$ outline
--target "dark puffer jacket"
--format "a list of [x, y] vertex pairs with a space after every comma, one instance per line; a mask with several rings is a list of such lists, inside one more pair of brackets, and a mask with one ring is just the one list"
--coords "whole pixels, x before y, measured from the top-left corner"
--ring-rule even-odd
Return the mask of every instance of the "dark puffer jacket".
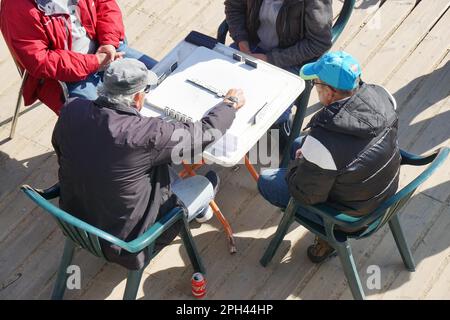
[[397, 140], [398, 120], [395, 110], [395, 99], [384, 88], [374, 85], [362, 84], [355, 95], [345, 101], [338, 102], [319, 111], [313, 118], [309, 124], [310, 132], [306, 137], [301, 148], [302, 152], [302, 158], [294, 160], [288, 171], [287, 178], [291, 195], [299, 202], [305, 204], [314, 204], [326, 202], [335, 208], [354, 216], [360, 216], [370, 213], [389, 197], [395, 193], [398, 187], [400, 163], [401, 159]]
[[[279, 39], [279, 46], [267, 54], [269, 62], [279, 67], [288, 67], [299, 66], [311, 60], [320, 56], [328, 50], [332, 44], [331, 39], [332, 17], [332, 0], [285, 0], [281, 8], [277, 18], [276, 28]], [[259, 44], [259, 39], [257, 33], [260, 26], [259, 13], [264, 0], [225, 0], [225, 13], [231, 36], [235, 42], [248, 41], [253, 44]]]

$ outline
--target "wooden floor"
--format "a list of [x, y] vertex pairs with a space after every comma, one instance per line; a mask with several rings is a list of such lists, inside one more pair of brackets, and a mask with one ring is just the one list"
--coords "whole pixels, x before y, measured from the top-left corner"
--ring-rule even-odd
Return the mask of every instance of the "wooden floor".
[[[363, 65], [365, 81], [382, 84], [393, 92], [399, 103], [401, 147], [416, 153], [424, 153], [445, 145], [450, 147], [450, 32], [450, 0], [359, 0], [348, 26], [334, 49], [344, 49], [357, 57]], [[203, 225], [192, 223], [192, 230], [208, 271], [208, 299], [350, 299], [351, 295], [338, 258], [319, 266], [314, 265], [306, 258], [306, 249], [314, 237], [302, 227], [294, 226], [282, 244], [272, 263], [266, 268], [259, 266], [259, 260], [280, 219], [280, 211], [268, 204], [259, 196], [254, 182], [243, 167], [218, 169], [222, 179], [221, 191], [217, 200], [234, 229], [239, 252], [230, 257], [221, 225], [215, 219]], [[9, 123], [20, 81], [4, 42], [0, 42], [0, 299], [49, 299], [63, 245], [63, 237], [53, 221], [19, 192], [19, 185], [47, 186], [56, 181], [57, 163], [49, 140], [57, 117], [43, 105], [35, 105], [22, 112], [14, 141], [8, 141]], [[369, 299], [450, 299], [450, 160], [420, 190], [411, 200], [401, 214], [401, 220], [418, 266], [414, 274], [405, 270], [389, 230], [385, 228], [369, 239], [352, 242], [354, 255], [364, 285], [368, 277], [368, 266], [377, 265], [381, 271], [381, 289], [366, 290]], [[215, 0], [120, 0], [127, 30], [128, 39], [133, 46], [160, 59], [192, 29], [212, 35], [223, 18], [223, 1]], [[190, 299], [190, 278], [193, 271], [178, 238], [171, 246], [164, 249], [147, 268], [138, 295], [139, 299]], [[121, 267], [105, 263], [83, 252], [77, 252], [74, 263], [82, 268], [82, 289], [67, 292], [66, 299], [120, 299], [124, 289], [126, 273]], [[415, 169], [402, 170], [401, 181], [403, 185], [417, 173]], [[308, 110], [309, 117], [317, 108], [315, 95]], [[334, 0], [337, 13], [342, 1]]]

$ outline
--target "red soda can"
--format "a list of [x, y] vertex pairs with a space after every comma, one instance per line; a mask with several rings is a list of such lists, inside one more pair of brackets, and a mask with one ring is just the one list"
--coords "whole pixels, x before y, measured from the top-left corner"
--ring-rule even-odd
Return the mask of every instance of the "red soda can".
[[206, 294], [206, 280], [202, 273], [198, 272], [194, 273], [191, 279], [192, 291], [193, 296], [197, 298], [203, 298]]

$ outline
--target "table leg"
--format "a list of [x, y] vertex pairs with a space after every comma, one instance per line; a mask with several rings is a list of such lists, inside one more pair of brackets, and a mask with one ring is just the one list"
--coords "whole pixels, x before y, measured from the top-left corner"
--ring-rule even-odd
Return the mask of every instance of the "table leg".
[[251, 164], [249, 159], [247, 155], [245, 157], [245, 164], [247, 168], [247, 169], [254, 179], [257, 182], [259, 178], [259, 174], [258, 173], [252, 164]]
[[[229, 249], [231, 254], [233, 254], [237, 252], [237, 250], [234, 237], [233, 232], [229, 223], [214, 200], [210, 201], [210, 206], [213, 211], [215, 215], [223, 226], [227, 235], [229, 243]], [[183, 163], [184, 171], [190, 176], [194, 176], [196, 175], [194, 170], [193, 169], [196, 165], [191, 166], [183, 161]]]

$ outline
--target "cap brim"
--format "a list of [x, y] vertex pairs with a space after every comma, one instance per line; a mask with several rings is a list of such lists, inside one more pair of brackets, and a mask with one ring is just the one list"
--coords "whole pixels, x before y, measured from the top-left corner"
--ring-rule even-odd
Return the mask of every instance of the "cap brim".
[[311, 63], [304, 65], [301, 69], [299, 74], [302, 79], [307, 80], [317, 79], [318, 77], [316, 69], [316, 63]]
[[158, 82], [158, 76], [153, 72], [149, 70], [148, 73], [148, 85], [156, 85]]

